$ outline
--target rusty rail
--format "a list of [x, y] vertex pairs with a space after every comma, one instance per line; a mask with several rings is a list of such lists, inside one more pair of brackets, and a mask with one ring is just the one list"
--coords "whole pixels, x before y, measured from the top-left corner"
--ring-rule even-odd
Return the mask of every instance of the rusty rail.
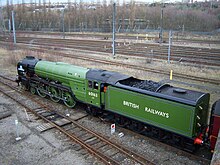
[[[31, 98], [31, 94], [25, 94], [29, 97], [26, 98], [38, 104], [41, 108], [33, 109], [29, 107], [24, 103], [23, 102], [18, 100], [13, 96], [11, 95], [1, 88], [0, 87], [0, 91], [13, 100], [25, 108], [29, 111], [33, 113], [40, 118], [49, 123], [53, 126], [71, 139], [79, 144], [84, 148], [90, 153], [99, 159], [104, 163], [109, 165], [110, 164], [114, 165], [121, 164], [120, 160], [116, 160], [109, 156], [103, 153], [96, 148], [91, 145], [90, 145], [69, 131], [66, 130], [63, 126], [59, 126], [54, 119], [53, 116], [55, 116], [59, 119], [64, 119], [69, 121], [68, 125], [74, 125], [74, 127], [77, 127], [81, 129], [87, 133], [85, 134], [92, 134], [93, 138], [97, 138], [102, 142], [106, 143], [111, 148], [113, 148], [117, 150], [117, 154], [124, 154], [126, 159], [127, 158], [128, 158], [134, 162], [139, 164], [142, 165], [148, 164], [153, 165], [154, 163], [140, 155], [137, 154], [129, 150], [122, 146], [118, 145], [118, 144], [113, 142], [99, 134], [95, 132], [90, 130], [87, 128], [82, 126], [75, 121], [61, 114], [51, 110], [46, 106], [41, 103], [35, 99]], [[16, 87], [8, 83], [3, 82], [5, 81], [0, 80], [1, 83], [18, 92]], [[4, 76], [0, 75], [0, 77], [4, 79]], [[7, 77], [7, 80], [11, 81], [11, 79]]]

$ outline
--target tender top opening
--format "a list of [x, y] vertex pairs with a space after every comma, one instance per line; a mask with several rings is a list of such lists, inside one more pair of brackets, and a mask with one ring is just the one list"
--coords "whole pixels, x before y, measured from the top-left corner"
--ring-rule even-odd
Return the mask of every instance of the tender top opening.
[[130, 78], [123, 80], [119, 81], [120, 84], [132, 87], [141, 89], [150, 91], [155, 92], [156, 92], [160, 89], [163, 84], [149, 80], [142, 80], [131, 77], [132, 78]]

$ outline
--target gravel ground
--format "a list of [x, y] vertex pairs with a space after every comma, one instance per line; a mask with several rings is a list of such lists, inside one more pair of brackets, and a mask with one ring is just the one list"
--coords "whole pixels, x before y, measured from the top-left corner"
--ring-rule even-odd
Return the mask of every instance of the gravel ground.
[[[0, 156], [0, 165], [22, 165], [26, 164], [33, 165], [50, 165], [48, 164], [59, 165], [61, 164], [66, 165], [86, 165], [97, 164], [95, 159], [86, 154], [86, 157], [75, 151], [73, 147], [60, 139], [56, 137], [56, 132], [53, 130], [47, 131], [43, 133], [39, 133], [36, 129], [37, 126], [41, 124], [41, 122], [32, 119], [32, 122], [27, 121], [26, 116], [22, 108], [16, 105], [10, 100], [5, 98], [0, 95], [0, 113], [4, 111], [10, 110], [13, 112], [12, 116], [0, 120]], [[19, 120], [18, 127], [18, 131], [22, 140], [16, 141], [16, 131], [15, 120]]]
[[[146, 157], [150, 159], [148, 160], [153, 160], [156, 164], [165, 165], [175, 164], [178, 165], [184, 164], [191, 165], [197, 165], [201, 163], [199, 162], [194, 161], [184, 156], [179, 155], [176, 153], [168, 150], [163, 147], [164, 146], [158, 147], [158, 146], [155, 141], [148, 138], [141, 137], [137, 134], [131, 134], [127, 131], [116, 126], [116, 132], [112, 135], [111, 136], [110, 127], [111, 123], [107, 123], [103, 124], [103, 122], [96, 118], [92, 117], [89, 117], [79, 121], [81, 124], [93, 130], [95, 130], [102, 134], [106, 136], [111, 140], [115, 141], [120, 144], [121, 144], [132, 151], [141, 154]], [[123, 137], [119, 137], [119, 133], [123, 133], [124, 135]]]

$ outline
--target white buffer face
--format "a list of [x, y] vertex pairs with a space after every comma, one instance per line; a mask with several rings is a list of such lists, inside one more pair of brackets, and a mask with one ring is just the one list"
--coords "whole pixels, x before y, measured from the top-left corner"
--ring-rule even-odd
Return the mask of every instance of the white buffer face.
[[18, 69], [20, 71], [24, 71], [23, 67], [22, 66], [21, 64]]

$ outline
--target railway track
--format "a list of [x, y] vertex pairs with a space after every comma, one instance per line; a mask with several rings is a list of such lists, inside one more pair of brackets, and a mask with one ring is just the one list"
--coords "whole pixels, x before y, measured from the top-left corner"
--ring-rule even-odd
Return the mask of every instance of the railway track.
[[[24, 99], [18, 100], [16, 96], [11, 91], [13, 90], [20, 93], [17, 89], [12, 83], [13, 79], [0, 75], [0, 83], [1, 83], [8, 87], [10, 92], [6, 89], [0, 88], [0, 91], [13, 100], [34, 114], [39, 118], [44, 120], [48, 126], [48, 123], [61, 132], [71, 139], [79, 144], [84, 148], [90, 153], [95, 156], [99, 159], [105, 164], [133, 164], [137, 165], [157, 164], [157, 159], [149, 160], [150, 159], [137, 154], [127, 149], [116, 143], [112, 142], [101, 135], [86, 128], [79, 124], [75, 121], [69, 118], [58, 112], [51, 110], [41, 101], [36, 99], [31, 99], [34, 97], [25, 93], [29, 100], [30, 100], [39, 106], [36, 108], [28, 107], [30, 106], [25, 103]], [[210, 163], [210, 160], [203, 157], [191, 154], [168, 145], [154, 140], [141, 135], [138, 136], [143, 136], [143, 139], [146, 138], [153, 143], [159, 143], [155, 145], [159, 147], [163, 146], [168, 151], [176, 152], [175, 153], [180, 156], [185, 156], [191, 159], [199, 162], [200, 164], [205, 165]], [[126, 129], [122, 132], [127, 132], [135, 135], [136, 133]], [[103, 156], [102, 156], [104, 152], [108, 154]], [[125, 158], [127, 160], [124, 162]], [[129, 163], [125, 162], [128, 161]]]
[[[65, 35], [68, 37], [77, 37], [86, 38], [91, 37], [89, 38], [106, 39], [112, 39], [112, 34], [108, 33], [104, 33], [100, 34], [96, 33], [70, 33], [66, 32]], [[173, 41], [176, 42], [184, 42], [197, 43], [204, 44], [202, 43], [209, 44], [220, 44], [220, 40], [207, 39], [203, 40], [197, 38], [193, 39], [189, 39], [185, 38], [178, 34], [173, 36]], [[153, 36], [148, 36], [141, 34], [129, 34], [123, 33], [119, 34], [119, 32], [116, 37], [117, 39], [121, 39], [136, 40], [138, 36], [139, 41], [140, 40], [150, 40], [157, 41], [160, 39]], [[50, 32], [34, 31], [19, 31], [17, 32], [21, 35], [27, 35], [31, 34], [43, 36], [48, 35], [57, 37], [63, 35], [63, 32]], [[162, 38], [166, 41], [170, 40], [166, 37], [164, 37]]]
[[[65, 57], [83, 60], [95, 62], [103, 64], [105, 64], [117, 66], [121, 66], [138, 70], [142, 70], [143, 71], [165, 75], [169, 76], [170, 73], [167, 71], [158, 69], [150, 68], [142, 66], [120, 62], [113, 61], [95, 57], [83, 55], [81, 54], [77, 54], [64, 53], [63, 49], [56, 50], [52, 49], [55, 47], [51, 46], [53, 47], [46, 46], [48, 45], [37, 47], [33, 46], [29, 47], [28, 45], [17, 45], [17, 47], [25, 49], [27, 49], [27, 48], [33, 51], [42, 52], [46, 52], [52, 55], [56, 56]], [[220, 85], [220, 81], [216, 79], [205, 78], [196, 76], [190, 76], [185, 74], [177, 73], [173, 73], [173, 75], [174, 77], [184, 79], [191, 80], [199, 82], [208, 83], [216, 85]]]
[[[38, 105], [38, 108], [32, 108], [25, 103], [24, 99], [21, 100], [15, 97], [14, 93], [8, 92], [7, 93], [7, 89], [0, 87], [0, 91], [26, 109], [45, 121], [64, 134], [72, 140], [78, 143], [83, 148], [103, 162], [105, 164], [119, 165], [125, 163], [128, 159], [131, 164], [137, 164], [144, 165], [148, 164], [150, 165], [154, 165], [155, 163], [143, 156], [133, 152], [118, 144], [113, 142], [101, 135], [79, 124], [75, 121], [67, 117], [60, 113], [54, 111], [50, 109], [39, 101], [26, 94], [27, 96], [27, 100], [31, 100], [33, 102]], [[11, 83], [11, 79], [1, 75], [0, 82], [5, 86], [11, 90], [16, 90], [14, 91], [19, 92], [17, 88]]]
[[[17, 37], [17, 42], [19, 43], [37, 45], [45, 45], [57, 47], [62, 47], [78, 49], [94, 51], [103, 52], [107, 52], [111, 53], [112, 50], [111, 45], [112, 43], [108, 41], [83, 40], [63, 39], [45, 38], [23, 37]], [[196, 48], [180, 46], [172, 46], [171, 55], [171, 60], [186, 63], [190, 63], [202, 65], [215, 66], [220, 66], [220, 55], [219, 57], [220, 49]], [[131, 44], [120, 42], [117, 43], [116, 52], [119, 54], [130, 56], [134, 56], [146, 58], [150, 58], [163, 60], [167, 60], [168, 45], [164, 44], [163, 45], [155, 44], [138, 43]], [[8, 40], [3, 40], [6, 41]]]

